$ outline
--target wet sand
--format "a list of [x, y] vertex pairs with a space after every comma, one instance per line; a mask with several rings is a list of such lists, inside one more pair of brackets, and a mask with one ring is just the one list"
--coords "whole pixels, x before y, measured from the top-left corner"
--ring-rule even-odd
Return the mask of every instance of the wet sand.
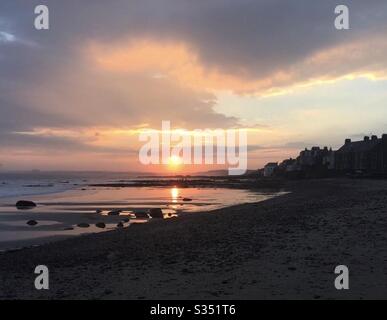
[[[126, 229], [84, 236], [0, 255], [0, 299], [40, 298], [49, 299], [280, 299], [385, 298], [387, 294], [387, 181], [369, 180], [332, 180], [288, 182], [286, 188], [293, 193], [258, 203], [254, 203], [225, 208], [208, 213], [189, 214], [175, 219], [134, 226]], [[35, 266], [41, 264], [48, 265], [50, 272], [50, 291], [38, 291], [33, 288]], [[341, 264], [348, 265], [350, 272], [350, 290], [340, 292], [334, 288], [334, 267]]]
[[[37, 245], [68, 237], [116, 229], [118, 223], [123, 223], [125, 227], [137, 223], [147, 222], [146, 213], [153, 209], [160, 209], [165, 219], [173, 218], [186, 213], [208, 211], [243, 203], [258, 202], [277, 195], [277, 193], [265, 193], [247, 190], [222, 188], [188, 188], [180, 189], [176, 187], [169, 188], [165, 187], [93, 188], [74, 189], [63, 192], [29, 196], [28, 198], [38, 205], [27, 210], [19, 210], [14, 205], [21, 197], [5, 198], [0, 198], [0, 251], [4, 251], [33, 245]], [[106, 223], [106, 228], [100, 229], [95, 225], [99, 223]], [[83, 228], [77, 227], [80, 223], [89, 225], [91, 227]], [[26, 223], [31, 220], [36, 221], [36, 225], [31, 226]], [[110, 212], [119, 212], [119, 215], [109, 215]], [[135, 215], [139, 212], [141, 217]]]

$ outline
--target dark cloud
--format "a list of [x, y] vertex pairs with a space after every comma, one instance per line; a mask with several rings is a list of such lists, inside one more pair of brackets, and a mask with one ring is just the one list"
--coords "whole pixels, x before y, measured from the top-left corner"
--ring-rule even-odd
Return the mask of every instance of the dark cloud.
[[52, 0], [44, 1], [49, 6], [51, 14], [51, 30], [46, 32], [38, 32], [32, 28], [34, 6], [43, 2], [39, 1], [6, 0], [1, 2], [1, 11], [9, 25], [10, 32], [17, 32], [20, 36], [44, 45], [46, 51], [60, 50], [64, 54], [68, 53], [68, 45], [76, 41], [94, 38], [103, 41], [119, 40], [123, 37], [135, 37], [150, 36], [162, 39], [177, 39], [187, 41], [197, 48], [203, 62], [210, 66], [216, 66], [233, 73], [240, 73], [255, 77], [297, 62], [321, 48], [350, 40], [364, 34], [384, 31], [387, 24], [386, 14], [387, 2], [382, 0], [363, 1], [359, 0], [345, 1], [341, 3], [350, 6], [351, 32], [339, 32], [333, 27], [334, 11], [338, 1], [330, 0], [316, 2], [305, 0], [238, 0], [193, 1], [183, 0], [147, 0], [137, 1], [117, 0], [109, 4], [100, 0], [72, 0], [68, 1]]

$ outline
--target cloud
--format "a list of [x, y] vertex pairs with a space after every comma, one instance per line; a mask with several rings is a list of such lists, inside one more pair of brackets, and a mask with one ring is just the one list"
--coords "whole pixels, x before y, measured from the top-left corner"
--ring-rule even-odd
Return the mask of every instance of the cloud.
[[51, 156], [54, 154], [63, 154], [67, 156], [71, 154], [74, 156], [79, 153], [84, 154], [102, 154], [120, 156], [135, 156], [138, 154], [138, 150], [134, 149], [127, 145], [117, 147], [106, 145], [99, 145], [97, 139], [92, 139], [92, 137], [87, 137], [79, 135], [70, 136], [50, 134], [51, 133], [21, 132], [12, 132], [3, 134], [0, 137], [0, 142], [3, 152], [13, 152], [21, 149], [25, 152], [32, 151], [37, 155], [46, 155]]
[[211, 92], [189, 89], [167, 79], [156, 79], [140, 74], [113, 74], [86, 67], [78, 69], [75, 75], [72, 68], [58, 71], [56, 75], [42, 76], [40, 82], [26, 86], [20, 90], [20, 94], [15, 98], [19, 104], [27, 104], [32, 108], [41, 112], [52, 112], [55, 116], [73, 120], [73, 126], [92, 126], [130, 128], [144, 123], [152, 127], [159, 127], [162, 120], [170, 120], [174, 126], [179, 126], [189, 128], [195, 128], [225, 126], [235, 126], [238, 120], [214, 112], [212, 108], [216, 102], [216, 98]]
[[250, 93], [267, 96], [288, 92], [299, 87], [309, 86], [351, 78], [364, 77], [375, 79], [387, 77], [387, 63], [384, 57], [387, 53], [387, 41], [383, 35], [379, 34], [372, 37], [338, 45], [317, 52], [297, 63], [289, 66], [285, 69], [275, 72], [264, 77], [259, 77], [255, 79], [248, 79], [224, 73], [221, 69], [207, 67], [201, 63], [197, 52], [184, 43], [180, 42], [160, 42], [156, 40], [146, 39], [123, 41], [119, 43], [92, 43], [86, 48], [86, 53], [97, 67], [107, 72], [119, 74], [146, 74], [150, 76], [157, 75], [157, 78], [167, 78], [177, 82], [181, 85], [197, 89], [214, 90], [221, 90]]
[[[148, 0], [138, 1], [116, 0], [108, 5], [102, 0], [45, 1], [50, 10], [50, 30], [42, 32], [33, 29], [33, 9], [40, 1], [5, 0], [0, 2], [0, 133], [4, 136], [16, 132], [32, 132], [40, 128], [72, 130], [78, 132], [89, 129], [103, 133], [113, 129], [128, 130], [141, 124], [145, 126], [159, 128], [162, 120], [171, 120], [173, 125], [188, 128], [223, 128], [239, 126], [240, 119], [217, 112], [219, 91], [230, 91], [239, 95], [248, 94], [268, 97], [323, 83], [359, 77], [377, 80], [386, 77], [386, 64], [387, 42], [383, 33], [387, 28], [387, 2], [381, 0], [363, 1], [359, 0], [345, 1], [350, 9], [350, 30], [340, 32], [334, 28], [334, 11], [337, 1], [281, 0], [223, 0], [203, 1], [171, 0]], [[21, 140], [25, 139], [29, 146], [59, 143], [70, 149], [70, 144], [82, 148], [73, 138], [45, 137], [21, 135], [12, 138], [13, 143], [25, 147]], [[7, 143], [2, 138], [0, 145]], [[244, 108], [238, 104], [233, 108]]]
[[118, 74], [145, 74], [151, 77], [161, 79], [166, 78], [178, 83], [183, 86], [193, 88], [197, 90], [230, 90], [237, 91], [258, 89], [257, 81], [247, 82], [235, 75], [225, 73], [220, 69], [203, 65], [200, 60], [197, 52], [187, 44], [183, 42], [164, 42], [152, 39], [140, 39], [138, 40], [121, 41], [118, 43], [93, 43], [86, 49], [86, 53], [94, 62], [97, 67], [107, 72], [112, 72]]
[[2, 31], [0, 31], [0, 43], [14, 42], [16, 40], [15, 36], [9, 33]]
[[54, 49], [60, 56], [69, 54], [68, 48], [90, 40], [117, 47], [122, 41], [144, 39], [157, 39], [156, 44], [164, 44], [168, 48], [168, 43], [182, 43], [188, 47], [190, 53], [194, 51], [195, 63], [207, 70], [216, 70], [219, 74], [235, 78], [247, 83], [275, 77], [286, 77], [284, 70], [332, 47], [360, 41], [385, 30], [387, 23], [386, 15], [387, 3], [381, 0], [364, 1], [358, 0], [345, 1], [350, 9], [351, 31], [339, 31], [334, 28], [334, 10], [338, 1], [328, 0], [317, 3], [305, 0], [290, 1], [282, 0], [242, 0], [238, 1], [226, 0], [219, 0], [197, 3], [178, 0], [160, 0], [130, 1], [118, 0], [106, 6], [106, 2], [99, 0], [86, 2], [77, 0], [63, 1], [47, 1], [51, 13], [52, 29], [48, 32], [40, 33], [33, 29], [30, 19], [26, 19], [26, 12], [33, 12], [34, 1], [28, 4], [20, 1], [5, 1], [4, 16], [13, 17], [13, 23], [8, 23], [22, 35], [45, 46], [50, 54]]

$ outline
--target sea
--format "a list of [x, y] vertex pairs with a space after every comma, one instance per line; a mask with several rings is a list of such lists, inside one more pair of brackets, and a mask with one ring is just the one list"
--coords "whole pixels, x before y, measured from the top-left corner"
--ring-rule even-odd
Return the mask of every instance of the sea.
[[[239, 204], [263, 201], [281, 193], [275, 192], [260, 192], [240, 189], [218, 188], [179, 188], [178, 184], [167, 187], [125, 187], [107, 186], [95, 187], [96, 184], [112, 184], [123, 181], [127, 184], [146, 179], [151, 180], [156, 178], [124, 173], [96, 172], [48, 172], [32, 171], [30, 172], [0, 172], [0, 251], [13, 250], [82, 235], [125, 229], [136, 223], [152, 223], [155, 219], [148, 214], [150, 209], [160, 208], [165, 219], [175, 219], [187, 214], [193, 214], [203, 211], [209, 211]], [[19, 210], [15, 205], [18, 200], [26, 200], [33, 201], [38, 206], [25, 210]], [[180, 178], [162, 177], [156, 179], [174, 179], [178, 182]], [[120, 213], [113, 215], [112, 211]]]

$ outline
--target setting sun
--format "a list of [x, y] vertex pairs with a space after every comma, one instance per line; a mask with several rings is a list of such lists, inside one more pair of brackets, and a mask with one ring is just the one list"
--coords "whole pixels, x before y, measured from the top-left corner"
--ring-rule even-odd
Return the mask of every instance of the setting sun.
[[176, 168], [180, 166], [183, 162], [181, 158], [182, 157], [177, 156], [173, 155], [175, 156], [171, 156], [168, 161], [168, 165], [173, 168]]

